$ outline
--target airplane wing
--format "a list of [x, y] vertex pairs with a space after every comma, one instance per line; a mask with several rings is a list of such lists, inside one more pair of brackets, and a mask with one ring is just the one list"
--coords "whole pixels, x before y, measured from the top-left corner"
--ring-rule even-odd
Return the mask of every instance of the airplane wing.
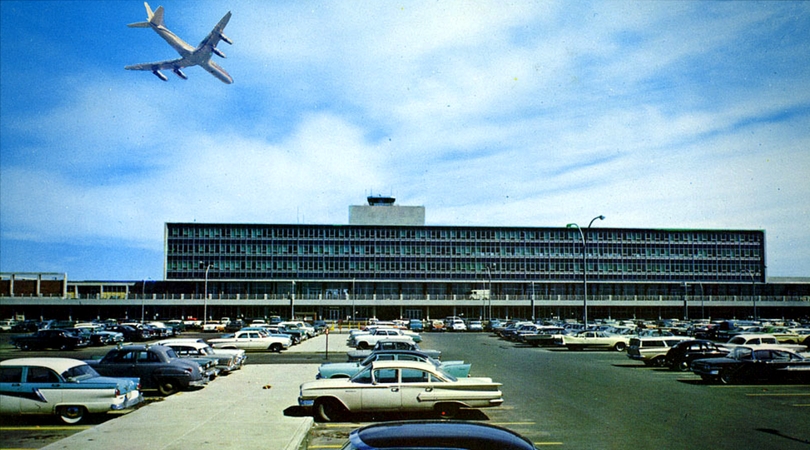
[[178, 59], [149, 63], [145, 63], [125, 66], [125, 70], [134, 70], [155, 71], [159, 70], [183, 68], [195, 65], [186, 58], [178, 58]]
[[222, 40], [231, 45], [232, 41], [223, 34], [223, 30], [229, 21], [231, 16], [230, 10], [219, 22], [214, 28], [198, 46], [198, 49], [205, 47], [212, 49], [216, 47], [220, 40]]

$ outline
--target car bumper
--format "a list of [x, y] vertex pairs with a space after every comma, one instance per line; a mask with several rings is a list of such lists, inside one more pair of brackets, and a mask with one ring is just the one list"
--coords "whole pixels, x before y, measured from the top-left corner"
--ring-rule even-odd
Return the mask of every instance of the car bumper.
[[119, 404], [115, 404], [111, 405], [111, 410], [116, 411], [128, 409], [132, 408], [141, 403], [142, 403], [144, 399], [142, 394], [138, 391], [133, 391], [132, 393], [128, 394], [126, 398], [123, 402]]
[[207, 385], [209, 381], [206, 377], [202, 379], [198, 380], [190, 380], [187, 384], [188, 388], [199, 387], [203, 387]]

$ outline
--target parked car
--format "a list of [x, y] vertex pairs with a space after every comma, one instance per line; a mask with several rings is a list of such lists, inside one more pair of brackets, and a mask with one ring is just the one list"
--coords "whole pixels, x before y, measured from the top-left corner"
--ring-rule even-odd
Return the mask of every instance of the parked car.
[[404, 330], [392, 328], [376, 328], [367, 333], [359, 333], [349, 336], [348, 345], [361, 350], [373, 348], [379, 340], [398, 340], [417, 343], [421, 341], [421, 338], [418, 334], [410, 332], [406, 333]]
[[83, 337], [71, 333], [70, 331], [62, 329], [43, 329], [27, 335], [22, 335], [11, 337], [11, 344], [23, 351], [45, 349], [50, 349], [71, 350], [89, 345], [89, 341]]
[[470, 320], [468, 326], [468, 331], [473, 332], [479, 332], [483, 331], [483, 324], [481, 320]]
[[810, 360], [802, 357], [791, 351], [779, 346], [740, 346], [733, 349], [726, 357], [702, 359], [698, 359], [692, 362], [691, 367], [692, 371], [707, 381], [718, 381], [724, 384], [758, 381], [783, 383], [788, 382], [799, 382], [803, 384], [810, 384]]
[[563, 335], [561, 344], [571, 350], [580, 350], [588, 348], [599, 349], [605, 349], [619, 351], [624, 351], [629, 341], [629, 337], [622, 335], [614, 335], [599, 331], [583, 331], [572, 335]]
[[467, 331], [467, 327], [465, 323], [461, 318], [457, 317], [449, 317], [445, 319], [445, 328], [449, 331]]
[[12, 319], [7, 319], [5, 320], [0, 320], [0, 332], [2, 332], [11, 331], [14, 325], [16, 325], [17, 321]]
[[497, 406], [504, 402], [499, 383], [494, 382], [489, 378], [456, 378], [429, 363], [408, 361], [375, 361], [351, 378], [325, 379], [303, 383], [300, 387], [299, 405], [314, 414], [317, 419], [324, 421], [338, 420], [349, 413], [385, 411], [412, 412], [426, 412], [433, 411], [443, 417], [450, 418], [456, 415], [461, 407], [479, 408]]
[[102, 377], [93, 368], [81, 361], [69, 358], [20, 358], [0, 361], [0, 415], [23, 415], [34, 414], [57, 415], [65, 424], [75, 424], [81, 422], [87, 414], [96, 414], [132, 408], [143, 401], [138, 385], [138, 379]]
[[531, 441], [508, 429], [483, 423], [460, 421], [396, 421], [369, 425], [352, 431], [341, 450], [359, 450], [412, 449], [427, 448], [435, 450], [465, 449], [470, 450], [537, 450]]
[[114, 325], [107, 328], [108, 331], [119, 332], [124, 336], [124, 340], [128, 342], [138, 342], [148, 340], [150, 337], [150, 333], [146, 330], [140, 329], [127, 325]]
[[235, 354], [215, 354], [214, 349], [205, 343], [188, 340], [177, 340], [169, 339], [155, 343], [158, 345], [163, 345], [172, 348], [177, 356], [184, 358], [206, 359], [214, 362], [219, 374], [225, 375], [237, 370], [241, 367], [241, 363], [237, 361]]
[[520, 341], [536, 347], [543, 346], [552, 346], [562, 341], [563, 334], [565, 334], [565, 328], [558, 326], [544, 325], [546, 326], [539, 326], [535, 334], [524, 334], [520, 335]]
[[806, 346], [803, 344], [794, 344], [782, 343], [773, 335], [761, 333], [743, 333], [735, 336], [729, 339], [726, 343], [722, 344], [725, 347], [731, 349], [738, 346], [765, 345], [776, 345], [781, 348], [796, 352], [803, 352], [807, 350]]
[[182, 359], [178, 357], [171, 348], [159, 345], [132, 344], [110, 350], [101, 360], [86, 360], [100, 375], [115, 377], [139, 377], [142, 389], [157, 389], [162, 395], [167, 396], [182, 390], [188, 390], [204, 387], [208, 381], [204, 376], [199, 365], [195, 362]]
[[372, 349], [362, 350], [347, 351], [348, 361], [361, 361], [374, 352], [384, 350], [403, 350], [420, 351], [430, 356], [435, 359], [439, 360], [441, 356], [441, 351], [436, 350], [422, 349], [415, 342], [392, 340], [380, 340]]
[[656, 366], [661, 367], [666, 364], [666, 356], [669, 350], [675, 345], [685, 340], [691, 340], [691, 338], [680, 336], [669, 336], [665, 337], [636, 337], [630, 338], [627, 350], [627, 357], [636, 361], [640, 361], [649, 366]]
[[415, 332], [420, 332], [424, 330], [424, 326], [421, 320], [417, 319], [411, 319], [408, 323], [408, 329]]
[[201, 344], [201, 349], [205, 348], [204, 352], [207, 354], [218, 355], [226, 355], [232, 357], [238, 368], [241, 368], [244, 364], [247, 358], [246, 350], [238, 349], [224, 349], [211, 347], [204, 339], [198, 338], [173, 338], [156, 342], [155, 345], [164, 345], [167, 343], [184, 343]]
[[228, 337], [209, 339], [208, 342], [213, 348], [234, 349], [240, 349], [248, 351], [259, 351], [266, 350], [274, 352], [280, 352], [287, 349], [291, 344], [291, 339], [288, 337], [272, 336], [258, 330], [251, 330], [247, 331], [237, 331], [232, 337]]
[[669, 349], [665, 357], [665, 364], [672, 370], [689, 371], [692, 361], [699, 359], [721, 357], [725, 356], [730, 352], [727, 348], [719, 346], [712, 341], [708, 340], [689, 340], [677, 343]]
[[385, 360], [414, 361], [428, 362], [452, 375], [457, 378], [463, 378], [469, 376], [471, 365], [466, 364], [462, 361], [453, 361], [441, 362], [420, 351], [400, 350], [382, 350], [373, 352], [366, 358], [359, 362], [333, 363], [325, 363], [320, 366], [316, 379], [335, 378], [349, 378], [373, 362]]

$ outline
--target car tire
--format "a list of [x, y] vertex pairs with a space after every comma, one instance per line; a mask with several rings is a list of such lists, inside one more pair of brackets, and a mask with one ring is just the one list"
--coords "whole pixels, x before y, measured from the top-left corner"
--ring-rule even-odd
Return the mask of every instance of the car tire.
[[621, 352], [626, 350], [627, 345], [623, 342], [617, 342], [613, 347], [615, 351]]
[[653, 358], [651, 362], [651, 365], [655, 367], [662, 367], [666, 365], [666, 360], [664, 356], [656, 356], [658, 357]]
[[435, 409], [439, 417], [446, 419], [451, 419], [456, 417], [460, 409], [459, 405], [455, 403], [446, 403], [442, 404], [436, 404]]
[[269, 351], [274, 352], [280, 353], [282, 350], [282, 345], [277, 343], [274, 343], [270, 345], [268, 349]]
[[169, 396], [179, 391], [179, 385], [175, 380], [171, 379], [165, 379], [158, 382], [158, 390], [162, 396]]
[[78, 423], [84, 418], [86, 414], [86, 410], [83, 406], [77, 405], [69, 405], [60, 407], [58, 413], [60, 420], [64, 423], [69, 425], [73, 425]]
[[313, 407], [315, 414], [317, 420], [321, 422], [331, 422], [338, 421], [347, 414], [345, 408], [337, 400], [330, 398], [326, 398], [324, 399], [317, 399], [314, 404]]
[[358, 349], [363, 350], [367, 350], [371, 348], [367, 342], [360, 342], [357, 346]]
[[685, 360], [682, 360], [678, 362], [675, 366], [678, 370], [682, 372], [686, 372], [689, 371], [690, 367], [689, 362]]
[[718, 378], [721, 384], [727, 385], [729, 384], [733, 384], [735, 381], [733, 374], [730, 370], [722, 370]]
[[20, 346], [20, 350], [23, 351], [27, 351], [31, 350], [31, 348], [29, 344], [21, 344]]

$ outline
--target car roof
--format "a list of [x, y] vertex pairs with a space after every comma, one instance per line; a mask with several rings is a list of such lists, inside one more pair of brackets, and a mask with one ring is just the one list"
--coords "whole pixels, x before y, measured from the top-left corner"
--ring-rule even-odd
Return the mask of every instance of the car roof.
[[387, 360], [385, 361], [375, 361], [371, 364], [373, 369], [400, 368], [412, 369], [427, 370], [432, 371], [435, 367], [431, 364], [426, 362], [416, 361], [405, 361], [399, 360], [391, 361]]
[[535, 448], [531, 442], [510, 430], [492, 425], [474, 422], [456, 421], [409, 421], [405, 422], [396, 422], [380, 423], [364, 427], [352, 432], [349, 439], [360, 448], [427, 448], [436, 449], [440, 448], [478, 450], [500, 449], [505, 450], [526, 450]]
[[82, 365], [86, 365], [86, 362], [71, 358], [45, 357], [30, 357], [28, 358], [19, 358], [11, 359], [0, 362], [0, 366], [37, 366], [50, 368], [59, 373], [61, 373], [71, 368]]

